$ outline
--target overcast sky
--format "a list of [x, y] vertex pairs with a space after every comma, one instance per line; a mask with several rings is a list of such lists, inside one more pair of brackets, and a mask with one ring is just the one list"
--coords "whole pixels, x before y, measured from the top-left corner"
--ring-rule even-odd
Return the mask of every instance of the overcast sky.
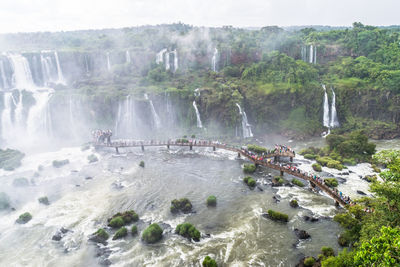
[[0, 0], [0, 32], [52, 31], [84, 29], [112, 28], [153, 24], [181, 22], [198, 26], [217, 26], [230, 25], [238, 27], [277, 25], [281, 26], [302, 25], [331, 25], [348, 26], [356, 21], [371, 25], [389, 25], [400, 24], [400, 0]]

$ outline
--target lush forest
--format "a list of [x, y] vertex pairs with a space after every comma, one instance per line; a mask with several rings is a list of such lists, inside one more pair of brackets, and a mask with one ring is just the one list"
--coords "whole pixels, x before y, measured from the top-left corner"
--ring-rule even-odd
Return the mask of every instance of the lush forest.
[[[300, 138], [321, 134], [325, 129], [322, 124], [323, 90], [321, 84], [325, 84], [331, 101], [333, 88], [336, 94], [336, 106], [341, 127], [335, 131], [341, 133], [363, 128], [372, 139], [399, 137], [400, 107], [400, 60], [399, 27], [383, 28], [354, 23], [352, 28], [326, 28], [322, 27], [285, 29], [273, 26], [250, 30], [230, 27], [214, 28], [194, 27], [180, 23], [169, 25], [147, 26], [129, 28], [50, 33], [24, 33], [0, 35], [0, 47], [4, 51], [23, 51], [28, 54], [43, 50], [55, 49], [59, 51], [62, 65], [72, 70], [71, 58], [82, 59], [87, 53], [98, 59], [109, 53], [113, 62], [111, 74], [98, 66], [106, 66], [105, 59], [91, 62], [91, 75], [76, 75], [71, 77], [67, 87], [57, 86], [60, 91], [73, 89], [79, 94], [114, 98], [128, 94], [141, 95], [146, 91], [156, 96], [169, 93], [181, 99], [194, 100], [193, 91], [199, 87], [202, 94], [195, 99], [206, 124], [216, 121], [232, 132], [240, 117], [234, 103], [240, 103], [245, 109], [256, 133], [280, 132], [291, 137]], [[155, 64], [156, 54], [164, 48], [179, 54], [179, 69], [167, 69], [161, 64]], [[214, 72], [211, 66], [214, 49], [219, 49]], [[132, 60], [129, 64], [124, 61], [125, 51], [130, 51]]]

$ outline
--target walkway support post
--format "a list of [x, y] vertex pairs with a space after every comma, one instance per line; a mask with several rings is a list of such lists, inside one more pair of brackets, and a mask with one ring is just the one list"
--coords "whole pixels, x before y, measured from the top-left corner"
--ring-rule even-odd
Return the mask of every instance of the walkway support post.
[[143, 152], [144, 150], [144, 145], [141, 145], [141, 148]]
[[192, 144], [190, 144], [190, 150], [192, 150]]
[[118, 147], [115, 147], [116, 151], [116, 154], [120, 154], [119, 153]]
[[280, 176], [283, 177], [284, 173], [284, 171], [282, 170], [280, 170]]
[[170, 149], [170, 145], [168, 143], [167, 148], [168, 149]]
[[341, 206], [340, 205], [338, 201], [335, 201], [335, 206], [337, 207]]
[[290, 162], [293, 162], [293, 157], [290, 157]]
[[214, 145], [213, 147], [213, 151], [216, 151], [216, 147]]
[[241, 158], [241, 155], [239, 151], [238, 154], [238, 158]]

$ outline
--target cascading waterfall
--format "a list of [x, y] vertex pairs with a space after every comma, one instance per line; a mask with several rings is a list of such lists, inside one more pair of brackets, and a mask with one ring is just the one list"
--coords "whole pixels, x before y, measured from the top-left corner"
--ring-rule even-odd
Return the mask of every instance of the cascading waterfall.
[[243, 138], [246, 138], [253, 137], [253, 132], [252, 134], [251, 126], [248, 122], [246, 113], [243, 111], [238, 103], [236, 103], [237, 106], [239, 110], [239, 112], [242, 117], [242, 122]]
[[174, 56], [174, 71], [175, 73], [178, 69], [178, 54], [176, 49], [172, 52]]
[[309, 52], [309, 63], [313, 64], [312, 63], [314, 62], [313, 59], [314, 54], [313, 49], [314, 51], [313, 46], [314, 45], [310, 45]]
[[203, 127], [202, 124], [199, 111], [198, 109], [195, 101], [193, 101], [193, 106], [195, 110], [197, 119], [197, 126], [198, 128], [202, 128]]
[[313, 63], [314, 64], [318, 63], [317, 62], [317, 46], [315, 46], [314, 49], [314, 53], [313, 60], [314, 58]]
[[60, 84], [64, 84], [64, 85], [66, 84], [62, 71], [60, 64], [58, 55], [57, 51], [54, 51], [55, 61], [56, 59], [57, 72], [58, 78], [57, 83]]
[[323, 113], [323, 126], [328, 127], [329, 129], [330, 125], [329, 110], [329, 108], [328, 97], [325, 85], [323, 84], [322, 86], [324, 90], [324, 96]]
[[216, 72], [218, 71], [217, 67], [218, 61], [218, 49], [216, 48], [215, 47], [212, 59], [212, 69], [215, 73]]
[[130, 54], [128, 49], [126, 52], [126, 56], [125, 54], [126, 58], [126, 62], [127, 64], [131, 63], [131, 59]]
[[3, 89], [7, 89], [9, 87], [7, 79], [5, 74], [4, 65], [3, 61], [0, 61], [0, 72], [2, 80]]
[[42, 69], [43, 81], [45, 85], [48, 85], [48, 83], [53, 81], [51, 71], [52, 67], [52, 62], [51, 57], [47, 56], [44, 56], [42, 52], [40, 56], [41, 60], [41, 65]]
[[164, 55], [167, 51], [167, 49], [165, 48], [163, 49], [159, 52], [157, 53], [156, 58], [156, 64], [159, 64], [164, 62]]
[[153, 103], [151, 99], [149, 99], [148, 95], [145, 93], [144, 95], [145, 99], [149, 101], [151, 109], [154, 125], [156, 129], [160, 129], [161, 127], [161, 122], [159, 117], [154, 107]]
[[168, 51], [165, 55], [165, 69], [168, 70], [170, 69], [170, 54]]
[[[331, 113], [330, 124], [329, 124], [331, 128], [339, 127], [340, 125], [337, 116], [336, 106], [335, 99], [336, 98], [335, 93], [333, 89], [334, 88], [331, 88], [332, 92], [332, 98], [331, 109]], [[326, 92], [325, 93], [326, 95]]]
[[24, 89], [28, 91], [32, 91], [35, 87], [33, 81], [32, 75], [30, 69], [29, 64], [26, 58], [21, 55], [17, 54], [10, 54], [9, 57], [10, 61], [11, 61], [14, 72], [13, 78], [14, 82], [14, 87], [18, 89]]
[[89, 75], [90, 73], [89, 63], [89, 59], [87, 58], [90, 56], [85, 54], [84, 56], [85, 62], [86, 74]]
[[13, 96], [11, 92], [7, 92], [5, 93], [4, 94], [4, 98], [3, 102], [4, 108], [2, 114], [1, 120], [2, 138], [5, 140], [9, 140], [16, 131], [15, 132], [12, 116], [13, 109], [14, 105]]
[[28, 136], [33, 137], [52, 137], [52, 128], [51, 115], [48, 103], [52, 95], [52, 91], [48, 90], [50, 91], [44, 92], [35, 92], [34, 97], [37, 103], [30, 109], [28, 118], [27, 123], [27, 128]]
[[110, 73], [111, 69], [111, 66], [110, 61], [109, 52], [107, 52], [107, 69]]

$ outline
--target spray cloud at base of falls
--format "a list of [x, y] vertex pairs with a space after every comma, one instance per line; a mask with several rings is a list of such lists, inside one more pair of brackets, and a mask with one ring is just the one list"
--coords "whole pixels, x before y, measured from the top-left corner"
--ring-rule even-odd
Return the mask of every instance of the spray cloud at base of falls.
[[238, 103], [236, 103], [237, 108], [238, 107], [240, 115], [242, 116], [242, 126], [243, 138], [248, 138], [253, 137], [253, 132], [252, 134], [251, 126], [248, 122], [247, 116], [244, 110], [243, 111]]

